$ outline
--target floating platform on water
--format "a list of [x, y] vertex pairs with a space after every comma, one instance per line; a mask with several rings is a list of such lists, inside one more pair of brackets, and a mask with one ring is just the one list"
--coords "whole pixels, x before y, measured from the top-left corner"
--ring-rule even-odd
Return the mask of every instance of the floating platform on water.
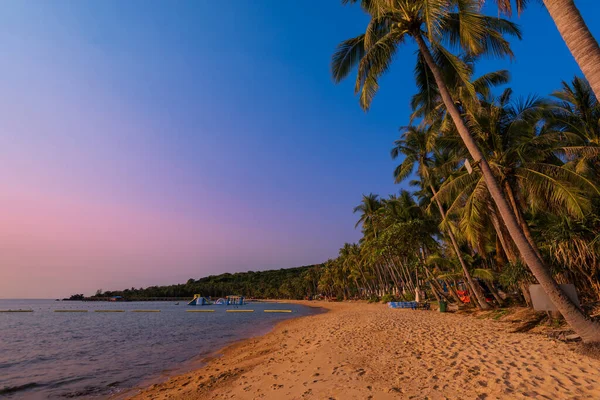
[[230, 295], [224, 298], [220, 298], [214, 301], [211, 300], [204, 297], [199, 294], [195, 294], [193, 299], [187, 305], [194, 306], [221, 305], [231, 306], [232, 305], [236, 305], [240, 306], [246, 304], [243, 296], [235, 295]]
[[193, 299], [188, 303], [188, 305], [195, 306], [201, 306], [208, 305], [212, 305], [213, 303], [204, 297], [199, 294], [195, 294]]

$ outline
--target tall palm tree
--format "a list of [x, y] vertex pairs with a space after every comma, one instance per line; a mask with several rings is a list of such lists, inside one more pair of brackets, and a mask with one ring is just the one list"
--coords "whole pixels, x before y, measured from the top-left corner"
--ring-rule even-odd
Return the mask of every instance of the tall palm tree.
[[[479, 1], [469, 0], [360, 0], [361, 5], [371, 18], [364, 34], [342, 42], [333, 56], [332, 70], [335, 81], [340, 81], [348, 75], [354, 66], [359, 65], [355, 89], [360, 95], [360, 104], [367, 110], [378, 88], [378, 78], [387, 71], [398, 48], [409, 38], [413, 39], [433, 76], [446, 109], [474, 162], [481, 171], [487, 188], [512, 239], [526, 263], [549, 297], [571, 326], [587, 342], [600, 342], [600, 324], [593, 322], [574, 304], [558, 285], [534, 248], [527, 239], [499, 186], [488, 163], [464, 121], [460, 111], [450, 93], [439, 65], [440, 60], [445, 60], [467, 81], [468, 77], [462, 61], [441, 44], [446, 43], [474, 56], [489, 54], [500, 56], [512, 56], [509, 44], [503, 36], [508, 33], [520, 37], [519, 28], [506, 20], [484, 16], [479, 13]], [[345, 3], [355, 3], [359, 0], [341, 0]], [[472, 85], [466, 83], [466, 89], [473, 91]]]
[[[433, 150], [433, 143], [435, 136], [432, 126], [421, 127], [411, 126], [402, 128], [402, 135], [401, 139], [395, 141], [395, 146], [392, 150], [391, 155], [394, 160], [400, 155], [404, 155], [404, 159], [401, 164], [397, 167], [394, 174], [396, 183], [399, 183], [409, 177], [417, 165], [417, 172], [422, 182], [429, 187], [433, 195], [433, 198], [439, 210], [442, 219], [446, 218], [445, 210], [437, 196], [437, 192], [434, 186], [434, 180], [430, 171], [430, 166], [433, 162], [432, 158], [435, 156]], [[488, 309], [490, 308], [480, 287], [473, 279], [470, 273], [460, 250], [455, 236], [450, 225], [446, 232], [451, 241], [454, 252], [459, 262], [472, 293], [474, 293], [477, 300], [478, 306], [482, 309]]]
[[[588, 80], [596, 96], [600, 98], [600, 47], [598, 43], [591, 33], [582, 16], [575, 4], [574, 0], [542, 0], [551, 16], [558, 30], [566, 44], [585, 76]], [[512, 10], [511, 0], [495, 0], [498, 6], [500, 12], [510, 15]], [[519, 13], [523, 10], [528, 0], [516, 0], [516, 7]]]

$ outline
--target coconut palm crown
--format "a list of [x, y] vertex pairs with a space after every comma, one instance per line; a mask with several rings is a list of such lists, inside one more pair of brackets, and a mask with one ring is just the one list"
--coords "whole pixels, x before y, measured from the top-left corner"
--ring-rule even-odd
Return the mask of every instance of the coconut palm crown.
[[[427, 41], [437, 65], [447, 66], [459, 78], [464, 81], [466, 87], [474, 96], [475, 90], [469, 80], [470, 70], [465, 62], [452, 53], [458, 51], [470, 57], [476, 57], [484, 55], [501, 57], [514, 56], [505, 35], [510, 35], [520, 38], [521, 33], [517, 25], [504, 19], [485, 16], [479, 13], [479, 2], [471, 0], [361, 0], [360, 5], [371, 17], [365, 33], [340, 43], [332, 59], [332, 74], [335, 82], [339, 82], [350, 74], [354, 67], [357, 67], [355, 91], [359, 96], [361, 108], [368, 110], [379, 87], [378, 80], [390, 67], [398, 49], [410, 39]], [[344, 3], [357, 3], [358, 1], [349, 0]]]

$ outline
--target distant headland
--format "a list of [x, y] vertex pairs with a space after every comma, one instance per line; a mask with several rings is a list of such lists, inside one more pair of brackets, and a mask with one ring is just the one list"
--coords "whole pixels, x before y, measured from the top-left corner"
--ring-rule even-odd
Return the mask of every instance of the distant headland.
[[324, 264], [318, 264], [284, 269], [261, 271], [253, 271], [213, 275], [195, 280], [191, 278], [185, 283], [160, 286], [152, 286], [145, 288], [131, 288], [114, 291], [104, 291], [100, 289], [92, 296], [87, 297], [83, 294], [74, 294], [62, 300], [67, 301], [158, 301], [183, 300], [192, 298], [194, 294], [200, 293], [207, 297], [223, 297], [233, 293], [239, 293], [250, 298], [277, 299], [294, 299], [299, 300], [317, 294], [320, 271]]

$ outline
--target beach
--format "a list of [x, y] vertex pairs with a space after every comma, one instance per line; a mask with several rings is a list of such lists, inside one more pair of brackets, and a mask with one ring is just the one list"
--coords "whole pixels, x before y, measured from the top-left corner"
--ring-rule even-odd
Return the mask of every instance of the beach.
[[202, 368], [151, 386], [131, 395], [131, 399], [413, 399], [495, 399], [536, 398], [559, 399], [600, 399], [600, 360], [574, 352], [575, 347], [539, 334], [510, 332], [515, 328], [508, 323], [459, 314], [390, 309], [381, 304], [342, 302], [306, 302], [302, 304], [326, 308], [328, 312], [281, 322], [268, 334], [236, 343], [222, 350]]

